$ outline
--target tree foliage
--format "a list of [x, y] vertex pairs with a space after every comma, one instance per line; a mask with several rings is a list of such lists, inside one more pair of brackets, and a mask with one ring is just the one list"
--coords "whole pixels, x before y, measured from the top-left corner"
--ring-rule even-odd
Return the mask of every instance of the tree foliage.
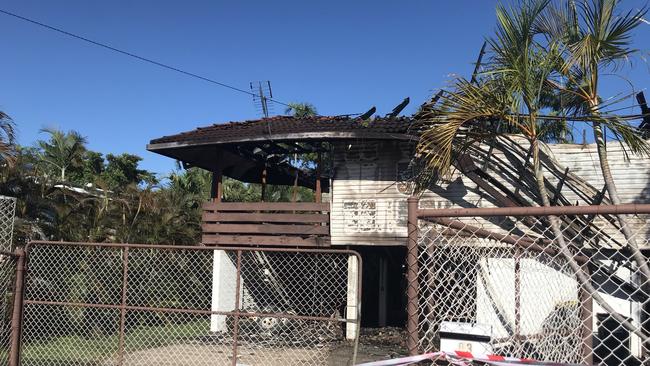
[[[160, 177], [140, 167], [141, 157], [126, 153], [105, 155], [87, 148], [85, 138], [75, 131], [64, 132], [53, 129], [47, 129], [47, 138], [37, 142], [34, 147], [16, 146], [13, 138], [5, 140], [13, 144], [8, 147], [13, 163], [0, 165], [0, 194], [17, 197], [16, 239], [20, 245], [29, 240], [56, 240], [94, 242], [118, 242], [195, 245], [200, 242], [201, 205], [210, 198], [211, 173], [199, 168], [184, 170], [178, 168], [166, 176]], [[229, 201], [258, 201], [262, 198], [260, 185], [243, 183], [234, 179], [224, 178], [224, 200]], [[267, 186], [267, 199], [290, 201], [291, 187]], [[313, 200], [313, 192], [300, 187], [298, 200]]]
[[0, 163], [5, 164], [13, 164], [14, 160], [15, 132], [15, 126], [13, 120], [8, 115], [1, 111], [0, 112]]
[[57, 172], [59, 178], [61, 182], [66, 182], [66, 172], [71, 168], [76, 168], [82, 165], [82, 157], [85, 150], [86, 139], [75, 131], [65, 132], [50, 128], [46, 128], [41, 131], [49, 135], [49, 140], [40, 140], [38, 143], [41, 155], [40, 158], [43, 162], [50, 166], [53, 171]]
[[289, 114], [299, 118], [306, 117], [317, 116], [317, 110], [315, 106], [309, 103], [289, 103], [285, 111], [286, 114]]

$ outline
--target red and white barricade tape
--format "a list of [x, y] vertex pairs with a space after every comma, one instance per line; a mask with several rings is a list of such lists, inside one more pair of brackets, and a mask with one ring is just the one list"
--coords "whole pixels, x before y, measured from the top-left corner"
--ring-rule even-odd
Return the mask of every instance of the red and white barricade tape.
[[566, 366], [578, 366], [577, 364], [559, 363], [538, 361], [530, 359], [509, 357], [494, 355], [475, 355], [469, 352], [456, 351], [454, 352], [440, 352], [430, 353], [414, 356], [410, 356], [396, 359], [376, 361], [356, 365], [359, 366], [398, 366], [407, 365], [422, 361], [431, 360], [429, 361], [443, 360], [448, 362], [453, 365], [462, 366], [468, 366], [470, 362], [475, 361], [486, 364], [493, 365], [515, 365]]

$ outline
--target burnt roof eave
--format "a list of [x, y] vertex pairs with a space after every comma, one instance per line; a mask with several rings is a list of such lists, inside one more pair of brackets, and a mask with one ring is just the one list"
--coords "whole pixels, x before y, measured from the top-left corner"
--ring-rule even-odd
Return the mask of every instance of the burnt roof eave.
[[[224, 147], [217, 148], [225, 155], [220, 159], [228, 164], [220, 164], [225, 176], [227, 176], [248, 183], [261, 183], [262, 170], [264, 169], [263, 164]], [[211, 171], [215, 171], [218, 160], [210, 159], [204, 159], [208, 156], [214, 156], [218, 150], [208, 148], [214, 146], [192, 146], [188, 146], [158, 150], [153, 152], [182, 162], [189, 163], [191, 167], [195, 167]], [[284, 165], [273, 165], [269, 167], [267, 180], [269, 184], [282, 185], [293, 185], [295, 177], [295, 168]], [[298, 185], [312, 189], [315, 189], [315, 177], [300, 171], [298, 181]], [[324, 179], [322, 187], [323, 192], [329, 192], [328, 181]], [[250, 173], [258, 170], [258, 174]], [[233, 171], [236, 166], [237, 170]]]
[[161, 150], [174, 149], [186, 147], [223, 145], [248, 142], [291, 141], [321, 140], [324, 141], [338, 140], [361, 139], [384, 140], [417, 141], [418, 137], [414, 135], [401, 133], [378, 132], [360, 131], [329, 131], [327, 132], [310, 132], [268, 135], [242, 138], [236, 138], [216, 140], [216, 139], [201, 141], [178, 141], [155, 143], [153, 139], [147, 146], [147, 150], [157, 152]]

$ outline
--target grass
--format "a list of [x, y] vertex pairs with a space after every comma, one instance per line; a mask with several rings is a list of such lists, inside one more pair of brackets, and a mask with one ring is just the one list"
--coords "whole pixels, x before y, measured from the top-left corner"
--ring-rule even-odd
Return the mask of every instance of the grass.
[[[95, 337], [87, 338], [75, 335], [54, 338], [46, 342], [23, 344], [21, 360], [23, 365], [81, 365], [85, 366], [114, 364], [110, 361], [116, 359], [119, 339], [117, 335]], [[209, 330], [207, 321], [202, 320], [179, 324], [171, 324], [159, 326], [143, 326], [127, 331], [125, 339], [126, 349], [128, 353], [140, 350], [161, 347], [178, 343], [183, 340], [207, 334]]]

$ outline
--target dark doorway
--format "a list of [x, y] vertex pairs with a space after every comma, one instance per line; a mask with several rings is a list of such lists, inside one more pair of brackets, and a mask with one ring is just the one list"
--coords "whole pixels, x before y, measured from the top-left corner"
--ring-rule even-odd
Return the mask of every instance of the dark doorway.
[[361, 255], [363, 264], [362, 273], [362, 296], [361, 323], [362, 327], [404, 327], [406, 323], [406, 268], [405, 264], [406, 248], [394, 246], [357, 246], [350, 248], [358, 251]]

